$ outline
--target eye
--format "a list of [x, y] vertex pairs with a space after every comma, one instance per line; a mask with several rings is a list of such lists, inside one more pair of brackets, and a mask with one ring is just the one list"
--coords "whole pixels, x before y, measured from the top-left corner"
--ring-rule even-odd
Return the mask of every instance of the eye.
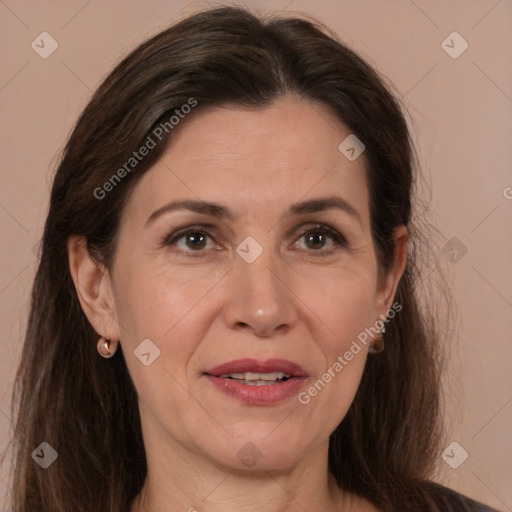
[[[299, 241], [295, 242], [294, 245], [298, 245], [300, 240], [304, 238], [306, 247], [306, 250], [320, 256], [330, 254], [339, 249], [347, 246], [346, 239], [336, 230], [326, 225], [315, 225], [317, 226], [310, 227], [299, 236]], [[330, 238], [331, 242], [330, 247], [325, 250], [325, 244]]]
[[[199, 256], [206, 250], [213, 248], [214, 247], [208, 245], [208, 238], [213, 242], [213, 237], [209, 232], [197, 227], [190, 227], [188, 228], [171, 234], [163, 240], [163, 245], [168, 246], [170, 245], [175, 246], [181, 251], [190, 256]], [[190, 254], [195, 252], [199, 254]]]
[[[298, 240], [292, 244], [300, 249], [304, 249], [304, 245], [306, 251], [312, 253], [316, 256], [326, 256], [333, 253], [343, 247], [347, 247], [346, 239], [335, 229], [326, 225], [315, 225], [302, 232]], [[222, 249], [219, 245], [215, 244], [213, 235], [203, 227], [195, 226], [190, 226], [185, 229], [177, 231], [165, 237], [161, 244], [164, 246], [175, 246], [181, 252], [190, 257], [198, 257], [203, 255], [207, 251], [211, 249]], [[300, 239], [304, 239], [305, 243], [301, 248]], [[326, 249], [326, 244], [330, 246]]]

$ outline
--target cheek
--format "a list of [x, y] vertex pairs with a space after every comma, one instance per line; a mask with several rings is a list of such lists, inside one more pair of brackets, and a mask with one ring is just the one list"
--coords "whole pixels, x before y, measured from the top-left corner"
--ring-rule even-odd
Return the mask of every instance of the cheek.
[[204, 293], [208, 280], [212, 278], [212, 272], [209, 278], [205, 269], [180, 268], [176, 265], [171, 265], [170, 261], [164, 257], [155, 258], [150, 255], [146, 258], [141, 256], [119, 261], [116, 276], [116, 308], [121, 325], [121, 329], [125, 331], [125, 336], [132, 341], [140, 338], [153, 336], [158, 339], [166, 338], [178, 325]]
[[302, 298], [311, 311], [309, 317], [316, 327], [316, 331], [323, 325], [324, 334], [320, 339], [324, 340], [330, 353], [334, 350], [341, 350], [374, 321], [375, 307], [375, 276], [369, 261], [365, 263], [348, 265], [332, 269], [328, 272], [316, 270], [307, 278], [301, 278], [297, 283], [297, 295]]
[[355, 266], [340, 268], [331, 275], [317, 276], [315, 282], [305, 281], [310, 285], [303, 284], [301, 294], [310, 297], [309, 304], [313, 312], [308, 315], [311, 321], [310, 330], [317, 341], [318, 347], [322, 353], [322, 371], [311, 379], [310, 384], [299, 398], [300, 403], [309, 408], [307, 413], [312, 425], [316, 425], [322, 432], [331, 432], [344, 417], [352, 402], [360, 382], [366, 361], [367, 345], [358, 338], [373, 322], [375, 277], [371, 271], [371, 266]]
[[193, 353], [207, 326], [206, 318], [211, 307], [211, 289], [222, 277], [225, 271], [206, 269], [200, 266], [183, 268], [172, 267], [165, 258], [151, 261], [135, 258], [123, 265], [119, 265], [116, 277], [116, 306], [123, 348], [128, 355], [127, 365], [137, 373], [140, 369], [138, 362], [130, 363], [132, 353], [142, 341], [148, 339], [157, 346], [160, 353], [155, 363], [171, 372], [179, 381], [184, 383], [187, 364]]
[[[171, 424], [177, 415], [193, 415], [190, 405], [190, 397], [186, 391], [189, 387], [187, 368], [198, 342], [202, 337], [203, 323], [193, 320], [205, 305], [201, 300], [204, 293], [201, 288], [194, 286], [188, 275], [186, 280], [182, 273], [163, 270], [155, 265], [129, 265], [117, 275], [119, 285], [116, 294], [116, 303], [121, 332], [121, 341], [127, 366], [140, 400], [147, 411], [165, 424]], [[144, 340], [152, 340], [149, 349], [151, 362], [147, 366], [133, 354]], [[153, 359], [153, 351], [159, 355]]]

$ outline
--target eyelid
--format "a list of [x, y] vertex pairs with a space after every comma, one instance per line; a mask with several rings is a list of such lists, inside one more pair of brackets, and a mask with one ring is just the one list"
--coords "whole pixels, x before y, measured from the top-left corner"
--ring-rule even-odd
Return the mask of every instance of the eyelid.
[[212, 224], [187, 224], [182, 225], [175, 228], [169, 233], [163, 236], [162, 240], [162, 244], [168, 244], [182, 236], [188, 233], [193, 231], [202, 232], [211, 236], [212, 232], [218, 233], [219, 229], [216, 225]]

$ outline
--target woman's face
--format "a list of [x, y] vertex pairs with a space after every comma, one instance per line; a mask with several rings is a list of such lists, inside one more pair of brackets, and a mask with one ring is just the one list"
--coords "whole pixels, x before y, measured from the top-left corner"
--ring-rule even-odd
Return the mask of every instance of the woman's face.
[[[137, 392], [146, 447], [168, 442], [229, 469], [257, 466], [261, 469], [287, 468], [316, 449], [324, 449], [330, 434], [344, 417], [356, 393], [365, 364], [368, 347], [358, 341], [358, 353], [353, 342], [389, 310], [401, 268], [378, 280], [376, 256], [370, 232], [369, 199], [363, 166], [364, 154], [351, 162], [337, 147], [351, 133], [324, 106], [287, 96], [265, 109], [252, 110], [229, 106], [197, 112], [178, 127], [168, 148], [158, 163], [141, 178], [125, 206], [110, 281], [114, 322], [105, 320], [110, 337], [119, 338]], [[273, 370], [293, 376], [282, 383]], [[191, 208], [171, 206], [184, 200]], [[331, 379], [321, 376], [330, 371]]]

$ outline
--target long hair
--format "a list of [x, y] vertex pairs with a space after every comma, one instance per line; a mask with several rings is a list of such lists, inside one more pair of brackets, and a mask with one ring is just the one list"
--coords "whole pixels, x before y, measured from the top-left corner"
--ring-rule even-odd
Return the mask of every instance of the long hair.
[[[340, 487], [365, 497], [384, 510], [411, 510], [428, 501], [429, 489], [424, 483], [431, 477], [441, 438], [440, 371], [442, 361], [436, 308], [418, 298], [420, 276], [419, 253], [426, 236], [414, 221], [412, 201], [416, 181], [414, 147], [400, 103], [376, 71], [318, 22], [306, 19], [279, 17], [261, 18], [242, 8], [225, 7], [201, 12], [185, 19], [143, 43], [120, 62], [97, 90], [72, 131], [55, 174], [43, 237], [41, 255], [32, 293], [27, 331], [13, 394], [14, 427], [12, 505], [15, 512], [118, 512], [125, 511], [142, 488], [147, 471], [136, 393], [120, 348], [112, 359], [104, 360], [96, 352], [97, 336], [81, 309], [69, 270], [67, 240], [72, 235], [84, 235], [91, 255], [108, 270], [112, 266], [121, 212], [138, 180], [156, 162], [173, 134], [168, 122], [174, 112], [193, 98], [196, 103], [190, 117], [205, 107], [229, 104], [265, 108], [287, 93], [325, 104], [365, 145], [365, 171], [369, 191], [371, 231], [380, 269], [387, 270], [393, 262], [393, 229], [404, 223], [410, 232], [406, 268], [394, 298], [403, 308], [386, 328], [384, 352], [369, 357], [357, 394], [345, 418], [330, 436], [328, 467]], [[58, 452], [58, 460], [44, 471], [30, 455], [44, 441]], [[118, 172], [151, 135], [155, 146], [127, 173]], [[167, 129], [154, 132], [167, 121]]]

